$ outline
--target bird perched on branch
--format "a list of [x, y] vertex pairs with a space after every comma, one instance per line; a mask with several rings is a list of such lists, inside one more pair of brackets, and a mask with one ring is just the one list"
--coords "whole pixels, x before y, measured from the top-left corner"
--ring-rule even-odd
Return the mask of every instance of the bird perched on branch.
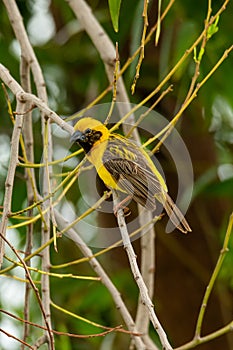
[[[130, 198], [134, 199], [139, 204], [152, 211], [156, 209], [156, 201], [160, 202], [163, 206], [172, 222], [181, 232], [186, 233], [191, 231], [190, 227], [180, 210], [174, 203], [168, 193], [167, 187], [163, 178], [152, 161], [147, 152], [125, 137], [115, 133], [111, 133], [106, 126], [99, 121], [90, 117], [86, 117], [79, 120], [74, 127], [75, 131], [71, 137], [71, 142], [77, 142], [83, 149], [89, 161], [94, 165], [99, 176], [108, 188], [123, 192], [129, 195], [120, 203], [120, 207]], [[113, 211], [116, 213], [119, 206]]]

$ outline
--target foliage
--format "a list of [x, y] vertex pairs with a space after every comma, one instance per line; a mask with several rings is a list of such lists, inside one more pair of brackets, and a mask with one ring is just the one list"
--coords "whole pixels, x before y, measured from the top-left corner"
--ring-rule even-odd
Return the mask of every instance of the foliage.
[[[138, 106], [143, 105], [156, 110], [171, 122], [160, 137], [158, 158], [164, 169], [170, 193], [174, 197], [177, 190], [173, 164], [168, 163], [166, 150], [163, 145], [175, 125], [184, 139], [191, 157], [194, 171], [194, 192], [187, 218], [194, 232], [186, 237], [177, 234], [165, 235], [164, 219], [156, 224], [156, 264], [153, 302], [157, 313], [172, 344], [180, 350], [195, 347], [200, 350], [231, 349], [233, 345], [232, 331], [233, 291], [232, 262], [233, 256], [231, 232], [232, 222], [233, 151], [233, 116], [232, 43], [231, 32], [233, 3], [228, 1], [217, 2], [205, 1], [162, 1], [161, 18], [158, 14], [159, 1], [112, 1], [108, 2], [90, 2], [93, 13], [114, 45], [118, 42], [120, 72], [115, 72], [116, 81], [122, 76], [130, 101]], [[27, 144], [25, 133], [19, 144], [19, 151], [11, 202], [11, 213], [6, 214], [8, 228], [7, 239], [12, 245], [7, 247], [0, 277], [1, 309], [0, 328], [10, 333], [0, 337], [1, 349], [19, 349], [19, 338], [32, 346], [46, 332], [33, 326], [29, 326], [28, 335], [23, 336], [26, 328], [22, 318], [46, 327], [43, 317], [43, 308], [51, 309], [51, 328], [61, 332], [85, 335], [100, 333], [98, 337], [76, 338], [67, 335], [55, 334], [56, 349], [109, 349], [128, 348], [131, 341], [130, 335], [114, 328], [122, 324], [125, 331], [128, 327], [110, 290], [96, 278], [95, 261], [82, 251], [82, 246], [63, 236], [57, 238], [57, 252], [54, 243], [55, 233], [53, 220], [46, 240], [42, 240], [47, 213], [41, 214], [44, 208], [40, 201], [47, 197], [43, 192], [41, 183], [46, 171], [40, 164], [46, 163], [47, 137], [51, 126], [54, 143], [53, 160], [61, 159], [61, 163], [54, 165], [51, 175], [53, 188], [57, 189], [51, 200], [58, 212], [68, 217], [70, 222], [87, 214], [90, 225], [94, 222], [111, 227], [117, 223], [111, 213], [104, 216], [95, 211], [91, 216], [87, 212], [73, 170], [83, 157], [79, 154], [67, 162], [63, 159], [78, 149], [68, 149], [68, 133], [61, 130], [54, 120], [46, 126], [41, 105], [27, 113], [31, 106], [27, 102], [24, 119], [27, 128], [32, 120], [33, 136], [33, 163], [28, 168], [24, 148]], [[112, 92], [115, 60], [111, 61], [112, 78], [109, 82], [105, 71], [108, 65], [77, 18], [70, 2], [58, 0], [51, 2], [25, 0], [16, 2], [45, 81], [49, 107], [64, 119], [88, 106], [97, 98], [96, 104], [111, 103], [115, 96]], [[91, 249], [116, 287], [133, 319], [137, 313], [138, 290], [130, 271], [129, 264], [121, 246], [107, 250]], [[0, 199], [3, 206], [6, 190], [5, 182], [8, 174], [12, 137], [17, 116], [9, 111], [24, 108], [9, 86], [0, 90], [1, 117], [0, 142]], [[0, 63], [7, 68], [14, 79], [22, 85], [22, 60], [19, 43], [9, 18], [6, 1], [0, 3]], [[38, 80], [31, 70], [30, 76], [31, 92], [43, 100]], [[203, 324], [204, 310], [203, 295], [212, 275], [213, 283]], [[51, 303], [49, 307], [44, 304], [48, 297], [43, 294], [46, 277], [49, 282]], [[134, 244], [138, 259], [143, 261], [143, 249], [137, 239]], [[150, 325], [149, 334], [158, 348], [160, 343], [154, 328]], [[44, 252], [50, 250], [50, 267], [43, 264]], [[30, 274], [32, 281], [28, 296], [24, 297]], [[227, 231], [229, 243], [220, 254]], [[36, 195], [27, 196], [33, 182]], [[218, 257], [221, 261], [214, 277], [213, 273]], [[35, 173], [35, 180], [30, 183], [31, 168]], [[77, 276], [93, 276], [91, 280], [83, 280]], [[57, 228], [56, 233], [67, 230], [67, 226]], [[98, 184], [101, 195], [105, 189], [102, 184]], [[143, 142], [152, 135], [142, 134]], [[62, 179], [67, 179], [67, 183], [60, 187]], [[136, 209], [132, 206], [132, 216], [136, 215]], [[43, 307], [38, 306], [41, 295]], [[160, 24], [161, 28], [159, 35], [156, 29]], [[29, 224], [27, 218], [36, 219]], [[33, 209], [26, 208], [35, 202]], [[15, 336], [16, 340], [10, 339], [9, 334]], [[7, 316], [4, 311], [10, 312], [12, 316]], [[12, 314], [22, 319], [15, 320]], [[201, 305], [203, 314], [198, 313]], [[48, 348], [52, 350], [51, 339]], [[200, 330], [196, 324], [198, 317]], [[43, 342], [42, 349], [48, 347]]]

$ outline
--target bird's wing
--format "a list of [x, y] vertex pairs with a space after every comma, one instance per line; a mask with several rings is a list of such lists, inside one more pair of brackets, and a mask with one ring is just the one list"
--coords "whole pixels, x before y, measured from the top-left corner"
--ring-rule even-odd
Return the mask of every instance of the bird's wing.
[[111, 175], [116, 181], [119, 187], [120, 188], [132, 196], [134, 200], [150, 210], [154, 210], [156, 207], [156, 198], [161, 197], [161, 193], [164, 192], [159, 181], [151, 170], [143, 154], [135, 147], [130, 144], [123, 145], [122, 143], [116, 144], [116, 140], [108, 143], [108, 146], [103, 155], [103, 162], [104, 166]]

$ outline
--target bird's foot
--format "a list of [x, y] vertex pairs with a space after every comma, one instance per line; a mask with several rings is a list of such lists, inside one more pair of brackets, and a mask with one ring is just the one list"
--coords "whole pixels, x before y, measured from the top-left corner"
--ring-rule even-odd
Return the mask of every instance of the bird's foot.
[[118, 210], [121, 209], [122, 209], [125, 217], [129, 216], [131, 214], [131, 210], [128, 207], [124, 206], [124, 202], [125, 204], [129, 199], [133, 198], [130, 196], [128, 196], [125, 198], [119, 203], [115, 206], [114, 211], [114, 215], [117, 217]]

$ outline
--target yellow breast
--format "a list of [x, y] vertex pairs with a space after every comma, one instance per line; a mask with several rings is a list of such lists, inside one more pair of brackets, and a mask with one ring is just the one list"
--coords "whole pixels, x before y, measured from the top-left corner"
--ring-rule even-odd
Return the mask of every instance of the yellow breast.
[[102, 161], [103, 155], [104, 152], [107, 146], [107, 141], [95, 145], [87, 155], [88, 160], [94, 165], [99, 176], [103, 181], [107, 187], [118, 190], [123, 191], [118, 187], [117, 183], [111, 175], [104, 166]]

